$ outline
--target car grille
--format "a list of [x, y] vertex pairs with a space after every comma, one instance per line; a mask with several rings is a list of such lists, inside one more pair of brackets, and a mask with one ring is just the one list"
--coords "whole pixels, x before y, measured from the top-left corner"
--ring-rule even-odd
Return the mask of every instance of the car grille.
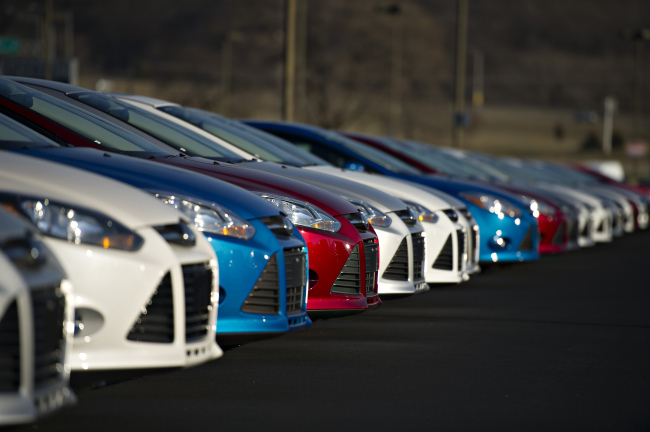
[[424, 277], [423, 271], [424, 267], [425, 253], [425, 238], [421, 233], [412, 234], [413, 254], [413, 277], [415, 281]]
[[375, 287], [376, 274], [378, 270], [379, 258], [378, 253], [379, 249], [379, 245], [375, 243], [375, 239], [364, 240], [365, 262], [366, 275], [365, 288], [366, 295], [369, 294], [374, 293]]
[[565, 234], [566, 228], [566, 222], [562, 222], [558, 227], [554, 236], [553, 235], [552, 244], [556, 245], [560, 245], [564, 243]]
[[529, 227], [523, 239], [519, 245], [519, 250], [522, 251], [532, 251], [533, 247], [533, 240], [532, 227]]
[[344, 294], [360, 294], [361, 279], [359, 247], [356, 244], [339, 275], [332, 286], [330, 291], [333, 293]]
[[273, 232], [277, 237], [286, 238], [292, 235], [293, 231], [288, 229], [285, 225], [284, 219], [280, 216], [271, 216], [267, 217], [261, 218], [259, 220], [266, 225], [269, 230]]
[[361, 213], [352, 213], [344, 215], [344, 216], [359, 232], [364, 233], [368, 231], [369, 227], [368, 223], [363, 217]]
[[14, 301], [5, 312], [4, 316], [0, 320], [0, 392], [18, 391], [20, 384], [20, 351], [19, 328], [19, 320], [17, 307], [17, 303]]
[[453, 243], [451, 235], [449, 235], [438, 256], [432, 266], [432, 268], [439, 270], [453, 270]]
[[417, 224], [417, 219], [413, 218], [413, 217], [412, 213], [408, 210], [401, 210], [399, 211], [395, 211], [394, 213], [408, 226], [413, 226]]
[[302, 248], [292, 248], [284, 250], [284, 256], [286, 272], [287, 309], [287, 315], [290, 315], [301, 312], [303, 297], [303, 292], [305, 284], [306, 258], [306, 254]]
[[404, 238], [398, 248], [383, 274], [383, 278], [390, 280], [408, 280], [408, 250], [406, 237]]
[[58, 287], [37, 290], [32, 292], [32, 305], [34, 324], [34, 340], [35, 350], [34, 357], [35, 361], [34, 386], [38, 388], [60, 377], [63, 371], [65, 340], [64, 327], [65, 305], [65, 298]]
[[279, 314], [280, 308], [279, 268], [278, 270], [277, 256], [273, 254], [267, 263], [256, 283], [241, 308], [243, 312], [259, 314], [270, 314], [275, 315]]
[[578, 234], [577, 223], [578, 225], [577, 219], [571, 219], [567, 221], [567, 228], [566, 226], [567, 234], [567, 238], [569, 242], [576, 243], [578, 240], [579, 235]]
[[207, 263], [201, 264], [185, 265], [182, 267], [185, 293], [185, 332], [186, 342], [200, 339], [207, 335], [211, 326], [210, 319], [210, 314], [212, 307], [212, 297], [213, 275], [211, 266]]
[[143, 306], [141, 314], [136, 321], [126, 338], [131, 341], [161, 343], [172, 343], [174, 340], [174, 319], [173, 300], [171, 276], [169, 271], [163, 278], [154, 293], [145, 306]]
[[457, 230], [457, 261], [459, 269], [463, 260], [463, 256], [466, 251], [465, 252], [466, 246], [466, 237], [465, 233], [461, 230]]

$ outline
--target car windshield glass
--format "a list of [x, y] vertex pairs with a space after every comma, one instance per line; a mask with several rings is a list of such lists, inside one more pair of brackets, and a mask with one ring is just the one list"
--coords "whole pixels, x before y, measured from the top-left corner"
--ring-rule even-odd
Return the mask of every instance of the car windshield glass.
[[198, 114], [180, 106], [175, 105], [161, 106], [157, 109], [174, 116], [206, 131], [224, 140], [240, 149], [249, 153], [258, 159], [295, 166], [304, 166], [306, 163], [294, 157], [290, 154], [267, 143], [263, 140], [246, 132], [204, 115]]
[[209, 139], [182, 126], [166, 120], [161, 117], [104, 94], [93, 92], [79, 92], [68, 95], [71, 97], [126, 122], [176, 149], [181, 152], [194, 156], [199, 156], [226, 162], [234, 162], [241, 161], [242, 157], [226, 149], [221, 148]]
[[326, 136], [329, 140], [337, 142], [361, 156], [379, 165], [392, 172], [411, 175], [421, 175], [420, 171], [396, 158], [372, 147], [363, 143], [347, 138], [340, 134], [335, 132], [327, 132]]
[[0, 84], [0, 96], [10, 100], [56, 123], [94, 143], [109, 150], [120, 152], [136, 152], [140, 151], [155, 152], [161, 152], [154, 145], [139, 137], [98, 117], [86, 112], [46, 94], [36, 91], [26, 86], [3, 80]]
[[220, 115], [206, 111], [194, 108], [188, 108], [189, 111], [209, 117], [212, 120], [220, 122], [236, 129], [241, 130], [262, 140], [267, 145], [271, 145], [276, 148], [280, 149], [289, 154], [295, 159], [299, 159], [303, 162], [302, 166], [329, 165], [326, 161], [311, 153], [295, 146], [291, 143], [281, 138], [248, 125], [240, 121], [229, 119]]
[[55, 147], [59, 147], [59, 145], [15, 121], [5, 116], [0, 114], [0, 149], [7, 149], [42, 148]]

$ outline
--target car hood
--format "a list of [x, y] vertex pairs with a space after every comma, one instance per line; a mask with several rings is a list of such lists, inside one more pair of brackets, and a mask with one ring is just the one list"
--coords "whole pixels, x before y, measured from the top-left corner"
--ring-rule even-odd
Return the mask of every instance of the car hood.
[[[86, 148], [67, 148], [32, 149], [19, 151], [27, 155], [31, 155], [86, 170], [118, 180], [140, 189], [187, 197], [206, 203], [214, 202], [227, 208], [247, 220], [279, 214], [278, 208], [255, 195], [237, 186], [185, 170], [142, 159]], [[163, 161], [182, 158], [173, 157], [157, 159]]]
[[445, 193], [436, 191], [432, 188], [424, 186], [405, 180], [389, 177], [379, 174], [374, 174], [350, 170], [341, 169], [333, 166], [320, 165], [306, 167], [307, 169], [328, 174], [350, 180], [377, 189], [398, 199], [403, 199], [415, 202], [420, 204], [432, 211], [447, 209], [455, 206], [451, 203], [457, 204], [461, 207], [466, 207], [460, 201]]
[[179, 166], [229, 182], [248, 190], [256, 192], [262, 192], [284, 196], [308, 202], [333, 216], [358, 212], [357, 207], [336, 195], [318, 187], [286, 177], [252, 168], [260, 163], [254, 162], [238, 165], [219, 163], [200, 158], [168, 158], [161, 161], [170, 164]]
[[10, 152], [3, 152], [0, 162], [0, 190], [10, 193], [49, 199], [58, 202], [99, 211], [115, 219], [120, 223], [132, 229], [153, 225], [163, 225], [176, 223], [182, 218], [182, 214], [176, 210], [163, 204], [151, 195], [122, 183], [82, 170], [40, 159]]
[[370, 187], [363, 184], [333, 175], [307, 169], [283, 165], [271, 162], [260, 162], [251, 164], [251, 167], [260, 170], [286, 176], [292, 178], [301, 182], [305, 182], [317, 187], [322, 188], [340, 196], [362, 200], [374, 206], [383, 212], [388, 212], [407, 209], [405, 204], [398, 199], [374, 187]]

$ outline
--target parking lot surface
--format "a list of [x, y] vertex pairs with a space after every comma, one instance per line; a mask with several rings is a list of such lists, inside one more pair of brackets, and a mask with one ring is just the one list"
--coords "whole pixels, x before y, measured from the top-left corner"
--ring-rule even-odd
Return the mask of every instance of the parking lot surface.
[[344, 431], [349, 430], [440, 430], [445, 431], [502, 430], [650, 430], [650, 277], [650, 232], [628, 235], [612, 243], [560, 256], [544, 256], [540, 262], [489, 268], [463, 285], [436, 287], [421, 295], [385, 301], [380, 309], [355, 316], [319, 321], [309, 330], [228, 350], [222, 359], [195, 368], [127, 373], [73, 375], [72, 383], [79, 398], [77, 405], [17, 430], [97, 431], [274, 430]]

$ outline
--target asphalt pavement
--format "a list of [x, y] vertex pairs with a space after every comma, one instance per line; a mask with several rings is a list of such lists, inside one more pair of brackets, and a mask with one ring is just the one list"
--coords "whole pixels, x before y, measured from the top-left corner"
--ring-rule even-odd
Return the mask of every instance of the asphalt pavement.
[[385, 301], [380, 309], [355, 316], [319, 321], [305, 331], [228, 350], [221, 359], [194, 368], [112, 374], [75, 374], [72, 382], [79, 399], [76, 405], [17, 430], [65, 431], [182, 431], [191, 430], [366, 431], [423, 430], [458, 431], [496, 430], [503, 431], [650, 431], [650, 231], [623, 236], [612, 243], [558, 256], [545, 256], [538, 262], [491, 267], [462, 285], [433, 288], [421, 295]]

